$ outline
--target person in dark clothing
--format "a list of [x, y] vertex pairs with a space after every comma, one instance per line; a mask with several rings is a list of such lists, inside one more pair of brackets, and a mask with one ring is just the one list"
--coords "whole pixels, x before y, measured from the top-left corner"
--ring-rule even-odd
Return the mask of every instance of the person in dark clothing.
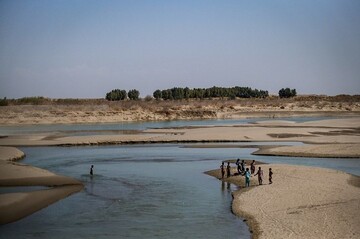
[[237, 172], [240, 176], [241, 172], [240, 163], [240, 159], [239, 158], [237, 159], [235, 164], [237, 165]]
[[261, 167], [259, 167], [257, 173], [253, 176], [256, 176], [257, 174], [258, 178], [259, 185], [262, 185], [263, 177], [263, 169], [262, 171]]
[[272, 184], [272, 177], [273, 173], [271, 168], [269, 168], [269, 184]]
[[250, 167], [251, 173], [252, 174], [256, 173], [255, 172], [255, 160], [253, 160]]
[[223, 180], [225, 173], [225, 168], [224, 163], [223, 161], [220, 167], [221, 171], [221, 177]]
[[94, 166], [92, 164], [90, 170], [90, 175], [93, 176], [93, 170]]
[[241, 164], [241, 170], [244, 175], [245, 172], [245, 168], [246, 164], [244, 160], [242, 160], [240, 166]]
[[230, 166], [230, 162], [228, 162], [227, 166], [226, 170], [227, 168], [227, 177], [230, 177], [231, 175], [230, 171], [231, 167]]

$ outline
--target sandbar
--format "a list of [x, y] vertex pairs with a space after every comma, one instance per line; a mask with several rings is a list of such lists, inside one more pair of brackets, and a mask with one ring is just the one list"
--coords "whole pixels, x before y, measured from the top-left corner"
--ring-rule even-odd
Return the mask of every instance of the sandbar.
[[[320, 168], [300, 166], [273, 164], [264, 164], [260, 166], [264, 169], [265, 180], [263, 185], [258, 186], [257, 177], [251, 177], [251, 186], [248, 188], [244, 188], [244, 176], [233, 176], [229, 178], [225, 178], [224, 181], [236, 184], [240, 186], [240, 190], [233, 192], [233, 200], [232, 209], [234, 213], [246, 219], [254, 238], [359, 238], [360, 234], [360, 216], [359, 212], [360, 204], [360, 177], [351, 175], [340, 171]], [[270, 167], [274, 171], [273, 184], [268, 184], [268, 176], [267, 174]], [[220, 174], [220, 170], [216, 170], [207, 173], [219, 178]]]
[[55, 174], [46, 170], [13, 161], [21, 159], [26, 155], [21, 151], [13, 147], [0, 147], [0, 187], [36, 186], [46, 186], [51, 188], [44, 190], [39, 190], [27, 192], [7, 193], [0, 194], [0, 224], [4, 224], [16, 221], [37, 211], [48, 206], [53, 203], [66, 197], [83, 189], [83, 184], [77, 180], [67, 177]]

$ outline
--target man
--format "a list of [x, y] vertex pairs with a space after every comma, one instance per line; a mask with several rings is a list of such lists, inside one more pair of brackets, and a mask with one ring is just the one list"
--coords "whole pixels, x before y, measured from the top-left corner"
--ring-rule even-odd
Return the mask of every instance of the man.
[[262, 171], [261, 167], [259, 167], [257, 172], [254, 176], [258, 175], [258, 179], [259, 185], [262, 185], [263, 179], [263, 169]]
[[91, 165], [90, 171], [90, 175], [93, 176], [93, 167], [95, 166]]

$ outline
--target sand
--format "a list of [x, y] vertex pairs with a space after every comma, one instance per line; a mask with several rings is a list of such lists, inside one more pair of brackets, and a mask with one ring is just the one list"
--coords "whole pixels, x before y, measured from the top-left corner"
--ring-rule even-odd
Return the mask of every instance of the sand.
[[151, 143], [188, 143], [205, 142], [209, 143], [214, 142], [256, 142], [260, 141], [275, 142], [303, 142], [306, 144], [300, 146], [263, 148], [255, 153], [266, 155], [306, 156], [317, 157], [360, 157], [360, 117], [350, 117], [348, 118], [327, 120], [302, 123], [298, 123], [286, 121], [259, 122], [254, 124], [245, 124], [222, 126], [205, 126], [189, 127], [169, 129], [149, 129], [139, 133], [133, 134], [110, 134], [83, 136], [60, 135], [55, 133], [20, 135], [12, 135], [0, 138], [0, 145], [7, 146], [36, 146], [45, 145], [60, 146], [83, 145], [120, 144]]
[[[360, 216], [359, 212], [360, 204], [360, 177], [354, 176], [338, 171], [312, 167], [269, 164], [265, 165], [260, 165], [264, 171], [265, 180], [263, 186], [258, 186], [257, 176], [251, 178], [251, 188], [244, 188], [244, 176], [233, 176], [224, 180], [241, 186], [241, 189], [233, 193], [233, 203], [232, 208], [234, 213], [246, 219], [254, 238], [360, 238]], [[273, 184], [268, 184], [268, 170], [271, 166], [273, 170]], [[207, 173], [213, 176], [220, 178], [220, 170], [215, 170]]]
[[23, 193], [12, 193], [0, 194], [0, 224], [4, 224], [16, 221], [27, 216], [60, 200], [72, 194], [82, 190], [83, 186], [80, 184], [75, 185], [67, 185], [59, 187], [55, 187], [50, 189], [45, 190], [41, 190]]
[[0, 224], [4, 224], [16, 221], [37, 211], [51, 204], [72, 194], [82, 190], [83, 186], [81, 182], [71, 178], [58, 175], [55, 174], [46, 170], [12, 161], [23, 158], [25, 156], [23, 152], [13, 147], [0, 147], [0, 187], [36, 186], [46, 186], [51, 188], [44, 190], [39, 190], [27, 192], [7, 193], [0, 194]]

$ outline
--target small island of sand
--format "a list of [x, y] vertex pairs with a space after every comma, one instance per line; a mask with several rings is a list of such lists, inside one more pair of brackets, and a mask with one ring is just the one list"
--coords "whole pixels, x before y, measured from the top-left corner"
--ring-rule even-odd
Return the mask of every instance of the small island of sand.
[[[246, 219], [254, 238], [357, 238], [360, 234], [360, 217], [359, 213], [360, 201], [360, 177], [347, 174], [343, 172], [334, 170], [319, 168], [300, 166], [272, 164], [261, 164], [260, 166], [264, 171], [264, 185], [258, 186], [257, 176], [251, 178], [251, 186], [247, 188], [244, 187], [244, 176], [232, 176], [223, 180], [240, 186], [241, 188], [233, 193], [233, 202], [232, 209], [234, 213]], [[274, 171], [273, 184], [268, 184], [268, 171], [270, 167]], [[220, 170], [214, 170], [206, 173], [215, 177], [220, 178]], [[233, 174], [236, 168], [232, 168]]]

